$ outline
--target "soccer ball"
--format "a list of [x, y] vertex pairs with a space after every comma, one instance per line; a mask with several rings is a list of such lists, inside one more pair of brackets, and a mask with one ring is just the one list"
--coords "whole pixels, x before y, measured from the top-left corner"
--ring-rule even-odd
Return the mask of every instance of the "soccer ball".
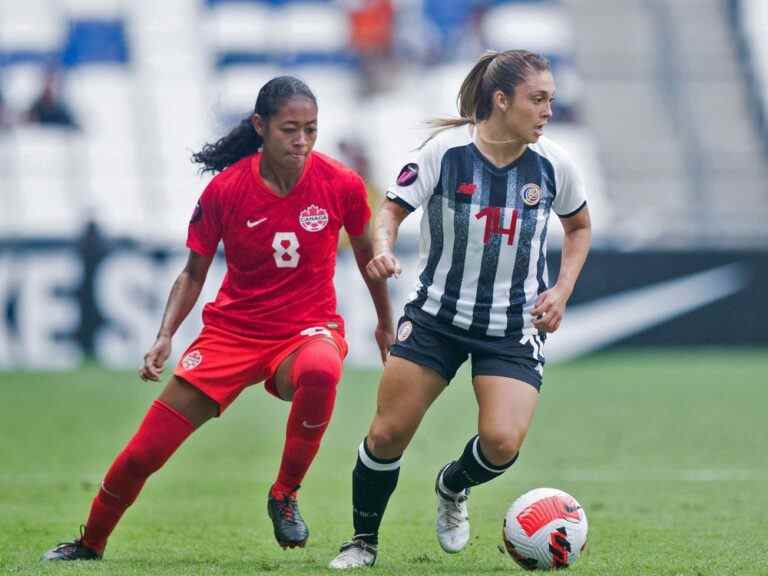
[[575, 562], [586, 546], [588, 529], [587, 517], [581, 505], [571, 496], [563, 491], [552, 488], [538, 488], [528, 492], [517, 498], [507, 512], [503, 528], [503, 539], [507, 551], [521, 567], [528, 570], [545, 569], [543, 570], [566, 568]]

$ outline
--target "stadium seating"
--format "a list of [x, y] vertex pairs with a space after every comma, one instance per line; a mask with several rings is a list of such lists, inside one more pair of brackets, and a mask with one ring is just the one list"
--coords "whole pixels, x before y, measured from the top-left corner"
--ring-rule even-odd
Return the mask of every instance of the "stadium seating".
[[81, 214], [78, 208], [82, 201], [82, 192], [72, 174], [82, 160], [77, 151], [82, 142], [78, 138], [74, 143], [72, 136], [65, 131], [34, 127], [30, 127], [15, 131], [11, 138], [12, 146], [8, 148], [14, 153], [5, 159], [12, 162], [13, 172], [12, 184], [3, 186], [8, 196], [5, 202], [3, 229], [13, 234], [45, 237], [68, 236], [78, 233], [81, 223]]
[[13, 0], [1, 0], [0, 5], [0, 65], [5, 66], [25, 62], [45, 62], [57, 52], [63, 40], [63, 31], [60, 20], [55, 13], [50, 10], [51, 6], [49, 0], [32, 0], [21, 2], [17, 2]]
[[[615, 237], [627, 246], [647, 245], [674, 246], [729, 244], [738, 245], [764, 242], [766, 211], [764, 163], [759, 135], [755, 129], [723, 3], [716, 0], [666, 0], [652, 3], [599, 1], [580, 4], [581, 9], [572, 12], [576, 35], [577, 58], [591, 94], [584, 96], [585, 118], [601, 143], [600, 151], [610, 203], [615, 207]], [[733, 202], [734, 184], [738, 189], [739, 202]]]
[[[111, 241], [112, 252], [91, 271], [95, 302], [107, 319], [92, 345], [99, 360], [115, 367], [133, 363], [153, 336], [168, 289], [184, 261], [183, 243], [194, 204], [210, 176], [201, 177], [189, 157], [205, 143], [217, 140], [251, 112], [260, 86], [279, 73], [303, 78], [318, 96], [320, 125], [318, 149], [345, 160], [343, 141], [366, 149], [369, 185], [379, 196], [429, 132], [424, 120], [455, 115], [459, 85], [483, 49], [530, 48], [550, 58], [557, 83], [555, 116], [546, 133], [568, 150], [585, 175], [596, 245], [626, 251], [637, 249], [764, 247], [768, 241], [765, 151], [761, 147], [758, 109], [768, 110], [768, 9], [764, 0], [729, 0], [726, 6], [740, 8], [733, 28], [721, 0], [486, 0], [400, 2], [392, 53], [375, 62], [388, 72], [371, 90], [368, 84], [371, 58], [350, 48], [349, 0], [0, 0], [0, 90], [11, 126], [0, 126], [0, 262], [21, 278], [31, 277], [35, 297], [21, 314], [13, 310], [17, 280], [6, 282], [6, 324], [42, 325], [38, 340], [58, 347], [59, 332], [47, 328], [41, 317], [62, 292], [88, 297], [88, 285], [80, 286], [81, 262], [66, 240], [76, 238], [89, 218], [98, 222]], [[24, 116], [52, 70], [59, 72], [64, 100], [72, 110], [76, 127], [32, 125]], [[347, 315], [353, 362], [366, 364], [377, 355], [365, 347], [374, 317], [357, 312], [370, 306], [364, 289], [346, 289], [340, 304]], [[391, 287], [394, 301], [400, 304], [412, 287], [418, 218], [406, 219], [400, 245], [409, 271]], [[176, 337], [188, 343], [199, 328], [199, 306], [214, 295], [225, 264], [218, 258], [199, 304]], [[61, 356], [19, 341], [12, 345], [30, 354], [4, 363], [37, 366]], [[337, 284], [362, 287], [352, 254], [341, 251]], [[553, 223], [548, 236], [555, 250], [562, 231]], [[104, 246], [94, 241], [96, 256], [82, 261], [94, 264]]]
[[[598, 1], [581, 10], [569, 10], [569, 3], [550, 0], [492, 0], [484, 3], [425, 1], [420, 18], [403, 18], [412, 37], [416, 28], [438, 36], [439, 53], [401, 52], [385, 91], [361, 98], [360, 61], [348, 46], [347, 3], [310, 0], [179, 0], [149, 1], [103, 0], [0, 0], [0, 83], [6, 104], [19, 115], [37, 93], [45, 66], [54, 61], [62, 67], [64, 93], [82, 129], [65, 135], [53, 129], [37, 146], [29, 141], [47, 130], [15, 127], [7, 137], [0, 136], [0, 173], [9, 180], [3, 196], [18, 194], [9, 190], [43, 189], [39, 180], [26, 173], [18, 159], [24, 150], [43, 150], [51, 166], [67, 168], [63, 182], [49, 182], [52, 196], [68, 199], [58, 227], [52, 214], [29, 213], [41, 222], [14, 223], [16, 232], [35, 234], [42, 228], [70, 231], [82, 217], [93, 216], [113, 233], [176, 240], [184, 236], [187, 216], [206, 181], [198, 176], [189, 156], [205, 142], [214, 140], [252, 111], [258, 88], [272, 76], [286, 72], [304, 78], [317, 94], [320, 105], [319, 149], [339, 156], [339, 142], [352, 138], [367, 144], [373, 185], [381, 190], [387, 186], [405, 158], [425, 137], [422, 120], [455, 113], [455, 99], [459, 84], [482, 47], [497, 49], [524, 47], [541, 52], [551, 60], [559, 88], [551, 134], [564, 141], [587, 173], [596, 228], [600, 233], [620, 235], [631, 229], [644, 231], [631, 241], [653, 241], [658, 214], [651, 209], [626, 211], [638, 194], [663, 196], [666, 209], [685, 212], [690, 193], [690, 158], [679, 129], [655, 112], [669, 105], [648, 83], [658, 72], [658, 49], [652, 38], [659, 33], [654, 13], [643, 3]], [[739, 172], [739, 181], [753, 189], [754, 177], [741, 169], [760, 160], [751, 144], [731, 147], [730, 171], [712, 174], [701, 197], [712, 206], [726, 204], [716, 190]], [[705, 116], [714, 99], [735, 97], [727, 84], [715, 78], [704, 96], [691, 99], [691, 122]], [[718, 153], [718, 142], [703, 131], [694, 135], [704, 160]], [[701, 58], [684, 53], [681, 62], [693, 81], [706, 71]], [[737, 110], [714, 120], [742, 128], [746, 117]], [[612, 25], [621, 17], [633, 19], [633, 34]], [[584, 94], [584, 79], [603, 96], [596, 98]], [[52, 200], [46, 208], [54, 211], [65, 203]], [[627, 101], [632, 103], [632, 114], [624, 114]], [[627, 221], [613, 217], [626, 212]]]
[[761, 130], [764, 141], [764, 148], [768, 154], [768, 3], [758, 0], [731, 0], [731, 13], [742, 52], [743, 62], [747, 70], [747, 77], [750, 82], [751, 100], [754, 105], [755, 116], [758, 126]]

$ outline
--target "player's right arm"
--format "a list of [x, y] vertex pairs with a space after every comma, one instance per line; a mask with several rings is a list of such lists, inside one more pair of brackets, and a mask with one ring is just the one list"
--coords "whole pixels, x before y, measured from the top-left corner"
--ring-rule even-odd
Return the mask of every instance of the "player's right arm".
[[374, 257], [365, 268], [371, 278], [380, 279], [399, 276], [401, 270], [399, 262], [393, 253], [400, 224], [411, 213], [426, 202], [431, 195], [439, 179], [441, 159], [446, 146], [442, 138], [434, 138], [424, 145], [402, 168], [393, 186], [388, 189], [385, 200], [379, 209], [375, 219], [374, 230]]
[[384, 201], [376, 215], [374, 227], [374, 257], [367, 263], [366, 272], [371, 278], [379, 280], [388, 278], [393, 276], [397, 277], [402, 271], [398, 260], [394, 254], [394, 248], [397, 238], [399, 226], [411, 212], [399, 204], [389, 199]]
[[214, 254], [208, 255], [203, 255], [190, 250], [186, 265], [175, 281], [170, 292], [156, 340], [150, 349], [144, 357], [144, 363], [139, 372], [140, 377], [144, 380], [158, 381], [163, 371], [163, 367], [171, 352], [171, 341], [173, 335], [194, 306], [202, 290]]

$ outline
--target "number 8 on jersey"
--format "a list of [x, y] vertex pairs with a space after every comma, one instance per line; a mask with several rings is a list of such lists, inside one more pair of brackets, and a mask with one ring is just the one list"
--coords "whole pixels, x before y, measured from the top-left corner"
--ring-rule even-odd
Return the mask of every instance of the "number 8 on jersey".
[[274, 237], [272, 244], [274, 251], [274, 259], [278, 268], [295, 268], [299, 265], [300, 255], [298, 252], [299, 242], [295, 232], [277, 232]]

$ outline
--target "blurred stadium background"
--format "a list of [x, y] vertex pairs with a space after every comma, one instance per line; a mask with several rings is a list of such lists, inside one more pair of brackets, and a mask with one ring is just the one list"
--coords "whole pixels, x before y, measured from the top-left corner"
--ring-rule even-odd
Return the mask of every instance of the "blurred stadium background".
[[[73, 534], [106, 467], [159, 389], [138, 384], [134, 370], [153, 340], [170, 286], [184, 263], [186, 224], [207, 179], [196, 174], [190, 155], [251, 112], [260, 85], [276, 74], [298, 74], [317, 92], [320, 108], [319, 150], [333, 154], [366, 175], [374, 205], [425, 133], [423, 120], [453, 113], [459, 83], [483, 49], [528, 48], [550, 57], [558, 87], [555, 119], [546, 132], [570, 150], [585, 174], [594, 222], [595, 244], [561, 329], [548, 342], [548, 373], [544, 401], [516, 472], [472, 496], [474, 542], [462, 556], [441, 556], [430, 530], [434, 502], [425, 496], [441, 463], [451, 458], [475, 428], [466, 408], [474, 403], [466, 372], [430, 413], [410, 450], [384, 533], [388, 550], [377, 569], [387, 574], [498, 572], [513, 565], [495, 551], [505, 501], [540, 484], [554, 485], [575, 493], [590, 514], [592, 553], [576, 570], [583, 574], [766, 574], [764, 531], [768, 463], [765, 459], [768, 337], [768, 0], [0, 0], [0, 573], [49, 573], [35, 562], [42, 550]], [[280, 454], [286, 405], [258, 396], [238, 404], [159, 474], [115, 536], [105, 574], [317, 572], [349, 530], [349, 469], [373, 407], [378, 369], [371, 336], [375, 316], [349, 251], [341, 247], [337, 277], [340, 309], [347, 319], [351, 352], [333, 424], [303, 492], [304, 513], [313, 528], [313, 547], [289, 557], [274, 547], [261, 505]], [[406, 274], [390, 286], [399, 306], [414, 283], [417, 217], [407, 219], [399, 248]], [[199, 328], [199, 305], [174, 339], [178, 354]], [[224, 270], [219, 257], [200, 303], [213, 298]], [[550, 272], [557, 270], [560, 225], [551, 223]], [[621, 349], [574, 360], [605, 348]]]
[[[274, 74], [289, 73], [304, 78], [320, 98], [319, 148], [347, 162], [366, 176], [375, 205], [409, 153], [424, 137], [423, 120], [454, 113], [457, 87], [476, 57], [486, 48], [526, 47], [550, 57], [558, 85], [555, 118], [547, 133], [569, 149], [586, 175], [595, 232], [595, 249], [573, 303], [601, 299], [570, 319], [592, 323], [551, 338], [550, 355], [554, 361], [610, 345], [765, 344], [768, 340], [765, 294], [768, 232], [768, 4], [763, 0], [162, 0], [1, 0], [0, 11], [0, 368], [74, 368], [90, 357], [112, 367], [133, 367], [153, 338], [170, 284], [182, 266], [187, 219], [207, 179], [197, 175], [189, 155], [251, 112], [259, 87]], [[370, 304], [349, 255], [342, 252], [339, 270], [340, 308], [350, 318], [351, 362], [364, 365], [372, 356]], [[410, 271], [415, 249], [416, 217], [407, 220], [401, 252]], [[195, 311], [176, 340], [177, 351], [193, 337], [200, 323]], [[402, 302], [414, 282], [408, 275], [392, 285], [396, 299]], [[220, 260], [202, 300], [213, 297], [223, 270]], [[559, 224], [552, 225], [552, 264], [556, 266]], [[650, 283], [657, 289], [655, 300], [640, 290]]]

